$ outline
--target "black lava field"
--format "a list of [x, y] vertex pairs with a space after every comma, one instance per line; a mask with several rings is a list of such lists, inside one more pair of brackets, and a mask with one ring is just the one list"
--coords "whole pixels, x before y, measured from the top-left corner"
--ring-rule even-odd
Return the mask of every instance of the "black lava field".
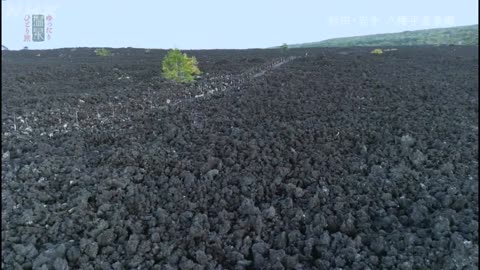
[[96, 56], [93, 48], [64, 49], [41, 51], [2, 51], [2, 269], [182, 269], [478, 269], [478, 47], [445, 46], [441, 47], [401, 47], [376, 55], [369, 53], [373, 48], [290, 49], [285, 56], [280, 50], [221, 50], [185, 51], [197, 58], [202, 75], [191, 85], [176, 84], [161, 78], [161, 62], [166, 50], [112, 49], [112, 57]]

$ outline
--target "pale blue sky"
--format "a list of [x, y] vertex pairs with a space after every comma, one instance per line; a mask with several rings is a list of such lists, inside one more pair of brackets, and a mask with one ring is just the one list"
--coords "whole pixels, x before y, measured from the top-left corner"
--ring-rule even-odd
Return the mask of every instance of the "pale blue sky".
[[[45, 49], [67, 47], [118, 47], [205, 49], [223, 48], [228, 49], [261, 48], [275, 46], [285, 43], [298, 43], [318, 41], [330, 38], [421, 29], [477, 24], [478, 20], [478, 4], [476, 0], [458, 0], [454, 1], [432, 0], [402, 0], [397, 1], [377, 0], [351, 1], [333, 0], [328, 1], [314, 0], [246, 0], [238, 1], [216, 0], [133, 0], [129, 1], [119, 0], [7, 0], [2, 2], [2, 44], [12, 49], [19, 49], [27, 46], [31, 49]], [[24, 18], [28, 14], [53, 15], [51, 39], [43, 42], [24, 42], [24, 33], [26, 29]]]

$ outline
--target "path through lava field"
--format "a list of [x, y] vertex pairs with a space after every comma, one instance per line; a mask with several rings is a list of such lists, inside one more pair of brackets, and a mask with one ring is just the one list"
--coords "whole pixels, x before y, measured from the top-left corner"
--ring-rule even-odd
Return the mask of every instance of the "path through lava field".
[[446, 46], [442, 47], [407, 47], [377, 55], [370, 54], [371, 48], [289, 50], [287, 57], [276, 50], [223, 50], [186, 52], [197, 57], [203, 76], [190, 87], [164, 81], [160, 74], [163, 50], [115, 49], [113, 57], [97, 57], [91, 49], [84, 48], [43, 51], [2, 51], [2, 269], [397, 269], [478, 269], [478, 47]]

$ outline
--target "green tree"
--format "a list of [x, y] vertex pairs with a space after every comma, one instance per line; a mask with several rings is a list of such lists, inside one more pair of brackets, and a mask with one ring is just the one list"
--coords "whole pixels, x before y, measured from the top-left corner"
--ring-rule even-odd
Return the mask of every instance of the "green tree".
[[95, 52], [97, 56], [101, 56], [103, 57], [110, 56], [113, 54], [110, 51], [104, 48], [99, 48], [101, 49], [96, 49]]
[[284, 53], [285, 54], [288, 50], [289, 49], [287, 44], [285, 43], [283, 43], [280, 47], [280, 48], [283, 54]]
[[162, 64], [162, 68], [163, 74], [166, 79], [171, 80], [178, 82], [191, 82], [194, 80], [194, 76], [201, 74], [201, 73], [198, 67], [198, 63], [195, 57], [189, 57], [184, 53], [177, 49], [174, 49], [169, 51], [167, 55], [163, 60]]
[[383, 50], [382, 50], [378, 48], [373, 50], [372, 49], [371, 54], [375, 54], [378, 55], [383, 54]]

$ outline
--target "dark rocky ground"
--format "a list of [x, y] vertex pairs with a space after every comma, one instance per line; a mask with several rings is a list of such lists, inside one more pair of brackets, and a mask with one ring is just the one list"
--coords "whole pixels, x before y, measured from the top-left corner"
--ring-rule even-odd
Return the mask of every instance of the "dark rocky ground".
[[[2, 50], [2, 269], [478, 269], [478, 60], [477, 47], [402, 47], [378, 56], [369, 54], [369, 48], [290, 50], [289, 55], [301, 57], [272, 69], [284, 57], [276, 50], [218, 51], [188, 51], [197, 57], [204, 75], [194, 86], [187, 87], [164, 81], [159, 75], [163, 50], [118, 49], [112, 58], [95, 57], [92, 49], [11, 52]], [[202, 98], [191, 97], [216, 88], [215, 92]], [[262, 76], [251, 76], [266, 70]]]

